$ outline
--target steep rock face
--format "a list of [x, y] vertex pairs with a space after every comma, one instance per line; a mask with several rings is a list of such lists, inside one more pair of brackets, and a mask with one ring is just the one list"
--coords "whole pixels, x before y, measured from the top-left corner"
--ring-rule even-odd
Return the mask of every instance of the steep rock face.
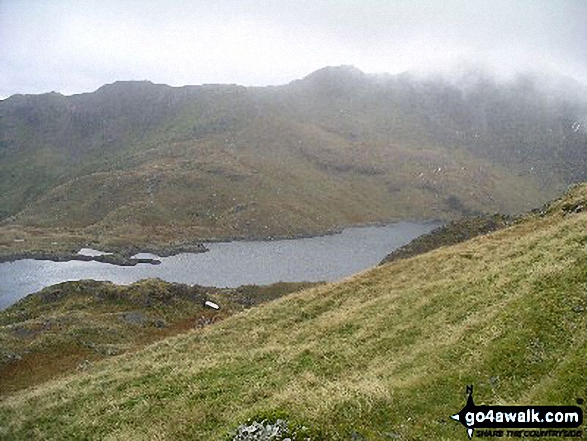
[[29, 227], [87, 229], [83, 234], [124, 236], [127, 229], [161, 229], [169, 239], [187, 236], [194, 238], [285, 235], [324, 231], [340, 225], [405, 218], [451, 218], [464, 213], [523, 211], [555, 196], [570, 182], [586, 178], [587, 160], [586, 104], [576, 96], [547, 92], [539, 81], [528, 77], [501, 84], [480, 77], [458, 87], [444, 80], [423, 80], [405, 76], [373, 76], [348, 66], [324, 68], [300, 80], [279, 87], [249, 88], [232, 85], [189, 86], [178, 88], [144, 82], [119, 82], [101, 87], [95, 92], [67, 97], [54, 93], [35, 96], [14, 96], [0, 102], [0, 217], [5, 224]]

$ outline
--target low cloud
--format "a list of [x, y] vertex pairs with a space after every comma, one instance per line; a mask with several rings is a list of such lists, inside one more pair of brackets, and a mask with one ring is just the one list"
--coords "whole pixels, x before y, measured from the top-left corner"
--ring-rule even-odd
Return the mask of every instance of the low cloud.
[[109, 0], [28, 2], [1, 0], [0, 8], [0, 96], [22, 93], [39, 93], [53, 90], [68, 94], [94, 90], [105, 83], [126, 79], [147, 80], [174, 85], [213, 83], [236, 83], [246, 85], [283, 84], [327, 65], [353, 64], [366, 72], [446, 72], [472, 65], [485, 67], [503, 75], [524, 71], [539, 71], [567, 75], [587, 83], [587, 3], [582, 0], [554, 1], [531, 0], [459, 1], [363, 1], [339, 0], [282, 2], [263, 0], [244, 2], [233, 0], [164, 2], [160, 1], [116, 2]]

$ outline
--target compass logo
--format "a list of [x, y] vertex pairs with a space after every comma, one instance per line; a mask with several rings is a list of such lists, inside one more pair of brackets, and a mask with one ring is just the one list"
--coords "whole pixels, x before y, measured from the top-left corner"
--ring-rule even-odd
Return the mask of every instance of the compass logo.
[[[564, 437], [582, 437], [582, 430], [553, 430], [557, 429], [567, 429], [579, 427], [583, 421], [583, 414], [582, 409], [576, 406], [476, 406], [473, 399], [473, 386], [467, 386], [467, 392], [468, 396], [466, 405], [456, 414], [450, 417], [459, 422], [466, 428], [469, 439], [471, 439], [476, 429], [507, 429], [494, 432], [491, 436], [534, 437], [548, 436]], [[521, 430], [517, 431], [512, 429], [529, 429], [550, 429], [548, 430]]]

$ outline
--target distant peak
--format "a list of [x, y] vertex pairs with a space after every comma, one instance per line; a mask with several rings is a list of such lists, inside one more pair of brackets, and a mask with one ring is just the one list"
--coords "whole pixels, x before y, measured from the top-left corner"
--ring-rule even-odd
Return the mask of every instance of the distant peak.
[[348, 74], [358, 75], [362, 76], [365, 73], [353, 65], [340, 65], [338, 66], [327, 66], [314, 72], [316, 73], [323, 72], [336, 72]]
[[144, 86], [153, 85], [154, 83], [148, 80], [119, 80], [110, 84], [104, 85], [106, 86], [117, 87], [139, 87]]
[[318, 70], [308, 75], [303, 79], [321, 79], [328, 80], [353, 79], [357, 79], [365, 77], [365, 73], [359, 69], [354, 66], [350, 65], [342, 65], [338, 66], [328, 66]]
[[156, 85], [152, 82], [147, 80], [140, 81], [128, 80], [123, 81], [116, 81], [112, 83], [101, 86], [96, 92], [112, 91], [131, 90], [135, 91], [138, 90], [143, 90], [151, 88]]
[[49, 102], [62, 101], [67, 98], [62, 94], [58, 92], [53, 91], [49, 92], [40, 94], [15, 94], [4, 99], [0, 98], [0, 101], [3, 101], [7, 103], [15, 103], [38, 102]]
[[313, 93], [324, 94], [332, 94], [337, 95], [350, 93], [358, 87], [362, 86], [368, 78], [366, 74], [356, 67], [348, 65], [331, 66], [320, 69], [299, 80], [292, 83], [298, 87], [309, 88]]

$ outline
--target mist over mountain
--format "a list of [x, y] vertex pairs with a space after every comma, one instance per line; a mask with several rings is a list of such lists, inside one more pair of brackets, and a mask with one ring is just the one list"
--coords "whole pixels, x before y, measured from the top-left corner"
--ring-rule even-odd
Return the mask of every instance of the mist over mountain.
[[472, 75], [459, 79], [402, 75], [370, 75], [350, 66], [327, 67], [283, 86], [251, 87], [220, 85], [173, 87], [147, 82], [123, 81], [106, 85], [91, 93], [67, 96], [56, 93], [37, 95], [14, 95], [0, 102], [0, 218], [4, 226], [81, 229], [94, 237], [140, 235], [169, 239], [306, 234], [352, 224], [414, 218], [449, 218], [481, 212], [519, 212], [540, 204], [562, 192], [569, 183], [587, 180], [587, 102], [583, 89], [571, 80], [560, 80], [555, 86], [532, 74], [500, 82], [487, 75]]

